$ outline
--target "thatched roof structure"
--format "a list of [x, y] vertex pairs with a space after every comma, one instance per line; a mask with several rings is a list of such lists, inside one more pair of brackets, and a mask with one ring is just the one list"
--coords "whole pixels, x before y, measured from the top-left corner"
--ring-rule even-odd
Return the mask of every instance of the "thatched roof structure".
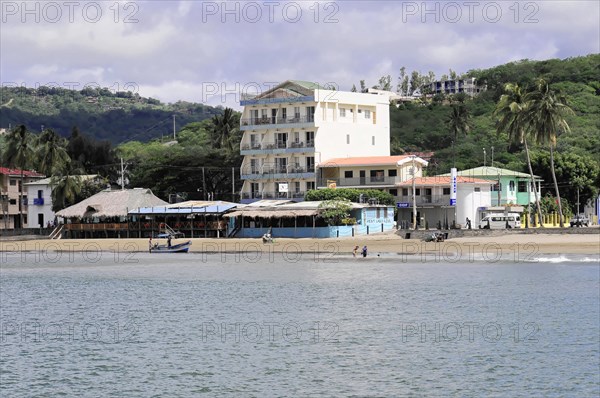
[[140, 188], [123, 190], [104, 190], [74, 205], [64, 209], [56, 213], [57, 217], [71, 218], [76, 217], [81, 218], [104, 217], [123, 217], [127, 216], [129, 210], [142, 207], [163, 206], [169, 205], [168, 203], [155, 196], [150, 189]]

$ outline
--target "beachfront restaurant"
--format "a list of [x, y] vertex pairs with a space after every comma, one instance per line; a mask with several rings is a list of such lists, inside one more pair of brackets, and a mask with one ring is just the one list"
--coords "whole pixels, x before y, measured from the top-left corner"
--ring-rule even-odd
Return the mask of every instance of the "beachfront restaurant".
[[155, 236], [160, 233], [174, 232], [190, 238], [217, 238], [229, 236], [234, 230], [228, 224], [228, 220], [223, 217], [225, 213], [242, 205], [236, 203], [221, 201], [190, 201], [162, 206], [141, 207], [129, 211], [132, 229], [137, 229], [137, 236], [145, 237]]
[[224, 217], [229, 219], [229, 225], [234, 231], [230, 236], [242, 238], [259, 238], [268, 232], [275, 238], [315, 238], [348, 237], [388, 231], [394, 229], [394, 206], [386, 205], [365, 204], [353, 203], [350, 212], [350, 219], [354, 219], [352, 224], [330, 226], [320, 215], [320, 201], [295, 202], [286, 200], [261, 200], [247, 205], [234, 211], [224, 214]]
[[165, 206], [169, 204], [155, 196], [150, 189], [139, 188], [119, 190], [104, 190], [76, 204], [66, 208], [56, 213], [61, 225], [58, 226], [53, 236], [68, 238], [128, 238], [141, 237], [143, 232], [138, 221], [129, 217], [130, 209], [158, 206]]

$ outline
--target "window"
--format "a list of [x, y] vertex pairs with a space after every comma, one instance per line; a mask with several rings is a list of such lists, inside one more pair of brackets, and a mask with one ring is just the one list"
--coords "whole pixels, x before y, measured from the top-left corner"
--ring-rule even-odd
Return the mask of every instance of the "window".
[[306, 187], [307, 191], [310, 190], [314, 190], [315, 188], [315, 182], [313, 181], [309, 182], [306, 182]]
[[375, 143], [375, 136], [372, 136], [372, 144], [374, 147]]
[[16, 205], [17, 202], [16, 199], [9, 199], [9, 204], [12, 205]]
[[314, 170], [315, 162], [314, 157], [306, 157], [306, 162], [307, 172], [314, 172]]
[[527, 192], [527, 181], [518, 181], [518, 192]]
[[371, 170], [370, 173], [370, 181], [373, 182], [383, 182], [384, 180], [384, 170]]
[[315, 106], [307, 106], [306, 109], [306, 117], [307, 122], [311, 122], [314, 121]]
[[509, 183], [509, 191], [513, 191], [514, 193], [515, 189], [515, 183], [512, 179]]
[[346, 117], [346, 110], [345, 108], [341, 108], [339, 109], [340, 113], [340, 117]]
[[263, 119], [267, 119], [267, 109], [262, 109], [261, 112], [261, 118]]
[[362, 113], [362, 109], [358, 109], [358, 113]]
[[481, 192], [481, 188], [479, 187], [475, 187], [474, 190], [474, 192]]
[[415, 194], [416, 196], [420, 196], [420, 188], [416, 188], [415, 190]]
[[10, 186], [16, 186], [17, 181], [15, 180], [17, 179], [10, 179], [10, 183], [9, 181]]
[[344, 177], [347, 178], [353, 178], [353, 171], [349, 170], [351, 171], [345, 171], [344, 173]]
[[300, 189], [300, 182], [298, 181], [294, 183], [294, 191], [295, 193], [299, 193], [301, 192]]
[[402, 191], [402, 196], [408, 196], [408, 188], [403, 188]]
[[491, 191], [494, 192], [502, 191], [501, 190], [501, 184], [493, 184], [491, 187]]
[[301, 119], [300, 118], [300, 107], [294, 107], [294, 118], [297, 120]]
[[347, 133], [346, 138], [347, 144], [350, 144], [350, 135], [348, 134]]
[[365, 119], [370, 119], [371, 117], [371, 111], [369, 110], [365, 110], [364, 117], [365, 115]]
[[443, 188], [443, 195], [450, 195], [450, 188]]
[[282, 108], [281, 111], [281, 119], [285, 120], [286, 118], [287, 120], [287, 108]]
[[396, 189], [390, 189], [389, 192], [392, 196], [398, 196], [398, 190]]
[[39, 199], [43, 198], [43, 190], [38, 190], [37, 195], [37, 196]]
[[432, 189], [430, 188], [425, 188], [425, 195], [430, 196], [432, 195]]
[[352, 112], [353, 114], [354, 109], [352, 108], [349, 109], [351, 114]]
[[397, 170], [395, 169], [392, 169], [388, 170], [388, 176], [391, 177], [396, 177], [397, 175]]

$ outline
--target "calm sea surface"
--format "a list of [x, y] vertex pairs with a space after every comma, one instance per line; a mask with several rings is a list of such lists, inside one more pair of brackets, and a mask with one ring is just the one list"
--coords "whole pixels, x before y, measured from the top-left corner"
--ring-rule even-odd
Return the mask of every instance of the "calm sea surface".
[[188, 255], [137, 254], [131, 257], [105, 252], [84, 257], [80, 254], [2, 254], [0, 269], [0, 397], [183, 397], [206, 396], [254, 397], [411, 397], [596, 397], [600, 395], [600, 269], [597, 256], [562, 256], [532, 262], [468, 260], [452, 263], [391, 255], [361, 259], [343, 256], [329, 261], [311, 255], [282, 257], [263, 255]]

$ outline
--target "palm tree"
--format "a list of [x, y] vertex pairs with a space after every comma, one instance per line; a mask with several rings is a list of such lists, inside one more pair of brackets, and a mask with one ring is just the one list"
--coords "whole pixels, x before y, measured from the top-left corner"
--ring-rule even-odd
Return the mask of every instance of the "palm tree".
[[451, 113], [446, 120], [446, 125], [450, 131], [453, 138], [452, 142], [453, 162], [453, 167], [456, 167], [455, 158], [455, 146], [459, 135], [467, 135], [471, 128], [470, 117], [471, 117], [469, 112], [465, 105], [461, 103], [453, 105]]
[[211, 131], [213, 137], [213, 141], [216, 148], [226, 148], [231, 152], [233, 149], [231, 139], [239, 125], [239, 119], [235, 117], [233, 109], [229, 108], [225, 108], [223, 115], [215, 115], [211, 121], [213, 125]]
[[81, 175], [83, 173], [82, 169], [75, 167], [73, 162], [69, 161], [63, 165], [62, 169], [58, 170], [58, 173], [53, 176], [50, 183], [52, 190], [53, 211], [58, 211], [66, 207], [68, 204], [73, 203], [76, 197], [81, 191], [83, 182]]
[[66, 163], [70, 161], [70, 159], [66, 149], [66, 141], [63, 139], [51, 129], [45, 129], [38, 138], [38, 148], [39, 154], [38, 158], [39, 164], [39, 171], [47, 175], [52, 175], [56, 171], [62, 169]]
[[530, 176], [534, 191], [536, 207], [541, 227], [543, 227], [541, 211], [537, 189], [535, 188], [534, 177], [531, 164], [530, 154], [527, 142], [527, 135], [529, 131], [529, 124], [525, 117], [525, 113], [527, 105], [525, 101], [525, 95], [518, 84], [509, 83], [505, 85], [504, 89], [505, 93], [501, 96], [493, 115], [498, 118], [497, 123], [497, 133], [506, 132], [510, 142], [516, 142], [524, 144]]
[[527, 103], [526, 117], [531, 129], [531, 133], [538, 144], [548, 144], [550, 149], [550, 160], [551, 170], [559, 212], [559, 217], [560, 227], [563, 228], [564, 224], [561, 200], [555, 172], [554, 159], [554, 148], [556, 144], [557, 133], [564, 131], [569, 133], [570, 129], [564, 117], [568, 114], [573, 114], [572, 109], [568, 106], [564, 97], [558, 95], [550, 89], [549, 85], [544, 79], [539, 79], [536, 83], [534, 90], [526, 94], [525, 98]]
[[5, 158], [9, 165], [17, 168], [21, 170], [20, 176], [19, 203], [20, 227], [24, 228], [23, 203], [24, 177], [24, 169], [28, 167], [33, 156], [33, 144], [30, 133], [24, 125], [19, 125], [7, 136], [7, 143], [5, 155]]

